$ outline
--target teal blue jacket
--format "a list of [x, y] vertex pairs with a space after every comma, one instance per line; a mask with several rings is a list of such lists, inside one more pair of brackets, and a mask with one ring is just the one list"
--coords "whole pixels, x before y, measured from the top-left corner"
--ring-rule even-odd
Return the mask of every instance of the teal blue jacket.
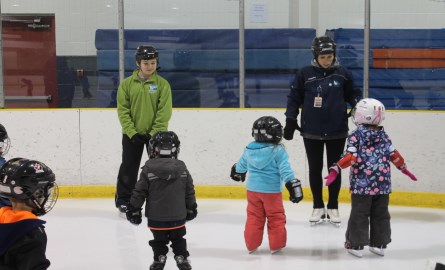
[[250, 142], [244, 150], [243, 154], [236, 165], [236, 171], [240, 173], [248, 172], [246, 185], [246, 189], [250, 191], [268, 193], [277, 193], [282, 192], [284, 184], [291, 180], [295, 179], [294, 173], [290, 166], [287, 153], [283, 145], [279, 144], [256, 142]]

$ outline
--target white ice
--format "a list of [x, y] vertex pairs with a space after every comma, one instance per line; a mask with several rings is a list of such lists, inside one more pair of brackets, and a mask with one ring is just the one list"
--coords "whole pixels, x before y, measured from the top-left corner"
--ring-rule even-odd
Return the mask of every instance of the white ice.
[[[324, 269], [333, 270], [358, 269], [362, 270], [409, 269], [426, 269], [428, 261], [438, 261], [445, 262], [445, 210], [408, 207], [390, 206], [392, 233], [392, 243], [389, 244], [384, 257], [372, 254], [365, 248], [362, 258], [357, 258], [347, 253], [343, 246], [345, 233], [350, 209], [349, 204], [341, 204], [339, 208], [343, 223], [339, 228], [329, 224], [310, 226], [308, 219], [312, 209], [312, 203], [304, 202], [297, 204], [285, 202], [288, 240], [286, 248], [275, 254], [269, 254], [266, 232], [261, 248], [255, 253], [250, 254], [246, 250], [243, 237], [246, 200], [232, 200], [198, 199], [198, 217], [187, 224], [187, 242], [193, 269], [232, 270], [310, 269], [319, 270]], [[148, 270], [153, 258], [151, 247], [147, 244], [152, 236], [144, 222], [139, 226], [134, 226], [118, 215], [113, 199], [60, 199], [52, 211], [42, 218], [47, 221], [46, 228], [48, 239], [47, 256], [53, 265], [49, 269], [66, 270], [120, 270], [124, 269], [139, 270]], [[170, 250], [165, 270], [177, 269]]]

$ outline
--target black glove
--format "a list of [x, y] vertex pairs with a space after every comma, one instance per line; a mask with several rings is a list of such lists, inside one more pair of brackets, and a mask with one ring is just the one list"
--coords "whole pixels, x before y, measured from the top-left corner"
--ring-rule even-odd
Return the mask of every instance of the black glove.
[[146, 135], [139, 134], [135, 134], [132, 138], [131, 136], [131, 140], [134, 144], [141, 145], [146, 143]]
[[198, 213], [197, 209], [197, 205], [196, 202], [193, 206], [193, 209], [187, 209], [187, 213], [186, 220], [189, 221], [193, 220], [195, 217], [196, 219], [196, 217]]
[[141, 224], [142, 220], [142, 208], [136, 208], [129, 204], [127, 208], [126, 215], [127, 220], [131, 223], [137, 225]]
[[144, 135], [145, 139], [144, 139], [147, 144], [149, 144], [151, 137], [151, 135], [149, 134]]
[[290, 201], [294, 202], [292, 203], [297, 203], [301, 201], [303, 198], [303, 192], [301, 186], [301, 182], [297, 179], [293, 179], [285, 184], [285, 185], [289, 192], [290, 196]]
[[297, 119], [287, 118], [286, 119], [286, 124], [284, 128], [284, 139], [288, 140], [292, 140], [294, 135], [295, 130], [301, 131], [301, 129], [298, 123]]
[[246, 173], [240, 173], [236, 172], [236, 164], [234, 164], [231, 169], [231, 173], [230, 176], [232, 180], [239, 182], [239, 181], [243, 182], [245, 181]]

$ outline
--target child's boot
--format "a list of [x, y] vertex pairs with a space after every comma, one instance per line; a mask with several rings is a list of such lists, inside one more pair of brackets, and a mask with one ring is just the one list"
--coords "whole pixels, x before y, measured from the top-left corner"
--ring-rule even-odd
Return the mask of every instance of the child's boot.
[[164, 269], [167, 257], [164, 255], [160, 255], [157, 260], [154, 261], [150, 267], [150, 270], [162, 270]]
[[192, 268], [188, 260], [181, 255], [177, 255], [179, 256], [175, 256], [174, 258], [177, 264], [179, 270], [191, 270]]

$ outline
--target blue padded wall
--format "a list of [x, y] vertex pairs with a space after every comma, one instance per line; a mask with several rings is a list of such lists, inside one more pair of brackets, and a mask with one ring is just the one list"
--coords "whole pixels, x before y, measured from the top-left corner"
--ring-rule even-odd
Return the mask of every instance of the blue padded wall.
[[[125, 65], [126, 75], [136, 68], [134, 55], [136, 47], [143, 44], [155, 46], [159, 52], [160, 58], [160, 67], [159, 74], [169, 80], [173, 91], [173, 107], [239, 107], [238, 93], [239, 89], [238, 71], [239, 65], [239, 31], [235, 29], [190, 29], [188, 30], [125, 30]], [[315, 29], [245, 29], [245, 64], [246, 72], [245, 85], [246, 101], [247, 107], [285, 107], [290, 83], [297, 69], [309, 64], [312, 58], [310, 47], [315, 34]], [[99, 107], [115, 107], [115, 96], [118, 83], [118, 30], [98, 29], [96, 33], [98, 79]], [[200, 101], [191, 100], [190, 96]]]
[[[381, 100], [388, 109], [422, 109], [445, 110], [445, 69], [440, 68], [434, 69], [407, 69], [395, 68], [391, 69], [377, 68], [370, 68], [369, 73], [369, 96]], [[417, 48], [424, 49], [445, 48], [445, 29], [371, 29], [370, 34], [370, 67], [372, 67], [372, 53], [374, 48]], [[364, 29], [348, 29], [340, 28], [326, 31], [326, 35], [332, 37], [337, 45], [338, 54], [341, 64], [348, 68], [353, 74], [356, 84], [362, 88], [363, 84]]]

